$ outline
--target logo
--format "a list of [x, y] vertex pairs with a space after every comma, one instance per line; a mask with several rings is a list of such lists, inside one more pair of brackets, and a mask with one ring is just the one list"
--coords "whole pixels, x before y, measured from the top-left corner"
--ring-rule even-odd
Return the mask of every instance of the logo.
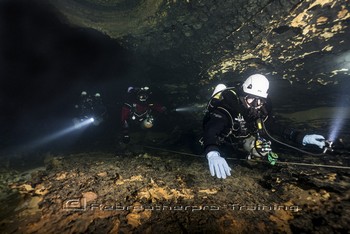
[[63, 204], [63, 208], [64, 210], [79, 211], [85, 211], [87, 207], [87, 205], [86, 198], [78, 198], [76, 199], [72, 199], [66, 200]]

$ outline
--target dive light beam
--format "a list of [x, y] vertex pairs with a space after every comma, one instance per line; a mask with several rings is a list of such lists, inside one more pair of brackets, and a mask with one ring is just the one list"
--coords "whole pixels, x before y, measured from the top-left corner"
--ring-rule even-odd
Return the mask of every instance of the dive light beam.
[[94, 118], [90, 118], [86, 120], [85, 120], [80, 123], [64, 129], [47, 136], [28, 144], [27, 147], [31, 148], [35, 148], [39, 146], [50, 142], [66, 135], [72, 132], [90, 124], [94, 122]]
[[174, 110], [177, 112], [194, 112], [199, 111], [205, 108], [206, 104], [207, 103], [203, 104], [197, 103], [199, 104], [194, 104], [189, 106], [179, 107]]
[[331, 129], [329, 136], [329, 140], [332, 141], [336, 141], [334, 140], [338, 137], [339, 133], [340, 130], [343, 125], [345, 119], [347, 114], [347, 110], [344, 108], [339, 107], [336, 112], [335, 115], [335, 117], [332, 122]]
[[188, 112], [195, 111], [194, 108], [190, 107], [182, 107], [174, 109], [177, 111], [175, 112]]

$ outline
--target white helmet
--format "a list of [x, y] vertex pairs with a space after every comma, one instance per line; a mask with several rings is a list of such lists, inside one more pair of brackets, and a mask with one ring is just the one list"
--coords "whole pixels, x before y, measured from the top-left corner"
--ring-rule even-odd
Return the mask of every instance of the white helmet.
[[82, 91], [81, 94], [83, 96], [87, 95], [87, 92], [86, 91]]
[[218, 84], [215, 88], [212, 94], [212, 96], [216, 95], [220, 96], [220, 93], [219, 92], [227, 88], [226, 85], [222, 84]]
[[96, 97], [100, 97], [100, 93], [96, 93], [95, 96]]
[[263, 75], [259, 74], [255, 74], [250, 76], [249, 76], [243, 84], [242, 86], [245, 93], [253, 95], [264, 98], [267, 98], [268, 95], [269, 83], [268, 79]]
[[131, 93], [131, 92], [134, 88], [135, 87], [130, 87], [132, 86], [128, 87], [127, 92], [130, 93]]

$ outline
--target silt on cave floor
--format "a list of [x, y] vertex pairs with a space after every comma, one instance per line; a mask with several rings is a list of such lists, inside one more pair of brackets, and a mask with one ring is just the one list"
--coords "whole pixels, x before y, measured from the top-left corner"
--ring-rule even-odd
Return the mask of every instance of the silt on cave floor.
[[[204, 158], [187, 156], [138, 146], [127, 154], [121, 154], [101, 152], [90, 152], [59, 155], [47, 154], [44, 167], [17, 174], [3, 171], [0, 227], [4, 233], [168, 233], [253, 233], [344, 233], [349, 231], [350, 211], [350, 171], [346, 169], [302, 166], [279, 164], [272, 166], [262, 161], [230, 160], [229, 164], [233, 169], [233, 175], [224, 181], [211, 177]], [[280, 158], [307, 163], [346, 166], [349, 162], [349, 155], [327, 155], [317, 158], [303, 155], [303, 160], [298, 156], [280, 154]]]

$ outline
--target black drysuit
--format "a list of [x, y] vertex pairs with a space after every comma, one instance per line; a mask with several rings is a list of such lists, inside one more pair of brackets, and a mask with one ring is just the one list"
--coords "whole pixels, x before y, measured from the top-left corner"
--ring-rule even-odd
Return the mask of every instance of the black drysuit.
[[206, 154], [210, 151], [220, 151], [220, 145], [233, 141], [237, 143], [250, 136], [255, 136], [258, 132], [261, 137], [268, 138], [264, 129], [259, 129], [257, 121], [260, 120], [264, 123], [265, 129], [270, 133], [285, 139], [290, 140], [301, 145], [305, 133], [295, 130], [291, 128], [282, 126], [274, 121], [274, 118], [271, 113], [272, 111], [271, 105], [269, 99], [264, 100], [264, 104], [260, 109], [248, 108], [243, 98], [248, 95], [237, 89], [226, 89], [220, 94], [220, 98], [212, 98], [208, 105], [208, 110], [203, 121], [203, 128], [204, 132], [203, 139], [205, 154]]

